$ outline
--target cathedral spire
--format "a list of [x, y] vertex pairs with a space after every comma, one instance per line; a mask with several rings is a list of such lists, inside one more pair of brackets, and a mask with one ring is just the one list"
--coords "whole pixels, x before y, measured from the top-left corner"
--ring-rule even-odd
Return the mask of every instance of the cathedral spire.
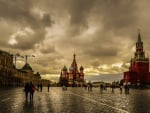
[[74, 72], [78, 72], [78, 69], [76, 61], [76, 54], [74, 52], [74, 54], [73, 57], [74, 55], [73, 61], [71, 65], [73, 68]]
[[75, 61], [76, 54], [74, 52], [74, 59]]

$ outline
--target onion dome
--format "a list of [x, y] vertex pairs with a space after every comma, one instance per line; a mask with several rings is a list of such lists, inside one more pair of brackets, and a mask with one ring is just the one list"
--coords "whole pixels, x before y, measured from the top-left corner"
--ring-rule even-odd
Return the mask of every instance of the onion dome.
[[83, 66], [81, 64], [80, 70], [84, 70]]
[[73, 71], [73, 67], [71, 67], [73, 66], [69, 67], [69, 71]]
[[65, 65], [62, 70], [65, 71], [67, 71], [67, 67]]

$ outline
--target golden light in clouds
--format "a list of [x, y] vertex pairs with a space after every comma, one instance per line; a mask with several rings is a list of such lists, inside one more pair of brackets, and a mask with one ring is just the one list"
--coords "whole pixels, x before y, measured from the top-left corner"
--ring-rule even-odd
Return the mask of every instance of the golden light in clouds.
[[112, 67], [116, 66], [120, 68], [121, 68], [121, 67], [123, 63], [124, 62], [122, 62], [118, 63], [112, 64]]
[[[135, 42], [137, 41], [138, 29], [139, 27], [141, 30], [141, 34], [145, 52], [148, 54], [150, 53], [149, 38], [150, 34], [149, 29], [150, 24], [149, 20], [150, 0], [133, 0], [135, 1], [119, 0], [115, 1], [109, 0], [63, 0], [59, 1], [51, 0], [16, 0], [14, 1], [0, 0], [0, 49], [5, 50], [11, 53], [20, 53], [20, 55], [29, 55], [36, 54], [36, 58], [29, 58], [28, 60], [35, 72], [39, 72], [43, 77], [54, 80], [58, 80], [58, 76], [60, 73], [61, 68], [65, 65], [68, 67], [71, 65], [73, 57], [74, 51], [77, 56], [77, 62], [79, 67], [83, 64], [85, 71], [85, 75], [89, 77], [90, 76], [105, 74], [110, 74], [114, 75], [123, 74], [123, 72], [128, 70], [129, 65], [127, 63], [133, 55], [135, 50]], [[17, 62], [17, 66], [18, 64], [22, 68], [24, 60], [22, 60], [22, 63]], [[116, 78], [113, 75], [112, 78]]]
[[60, 75], [58, 74], [44, 74], [46, 75], [41, 75], [42, 78], [45, 79], [51, 80], [53, 82], [59, 82], [59, 79]]

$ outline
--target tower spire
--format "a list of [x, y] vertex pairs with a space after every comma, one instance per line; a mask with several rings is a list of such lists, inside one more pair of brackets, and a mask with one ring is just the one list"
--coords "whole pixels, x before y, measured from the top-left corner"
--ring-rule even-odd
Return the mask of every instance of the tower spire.
[[138, 41], [136, 42], [141, 42], [141, 40], [140, 29], [138, 29]]
[[74, 60], [76, 56], [76, 55], [74, 52]]

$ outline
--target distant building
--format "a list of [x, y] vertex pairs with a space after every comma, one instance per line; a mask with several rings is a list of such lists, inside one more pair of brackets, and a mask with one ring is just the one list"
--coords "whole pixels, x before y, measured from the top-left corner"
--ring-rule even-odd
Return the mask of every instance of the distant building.
[[13, 60], [13, 56], [11, 55], [7, 52], [0, 50], [0, 85], [1, 85], [7, 84], [8, 85], [12, 83], [13, 79], [14, 78], [10, 75], [12, 75], [14, 71]]
[[[40, 82], [44, 80], [41, 80], [41, 77], [39, 73], [34, 74], [34, 72], [31, 66], [26, 62], [24, 66], [20, 69], [17, 69], [13, 63], [13, 55], [7, 52], [0, 50], [0, 86], [19, 86], [25, 84], [25, 82], [27, 82], [31, 81], [35, 84], [39, 83]], [[47, 82], [46, 79], [45, 81]]]
[[82, 65], [79, 69], [78, 71], [78, 68], [76, 60], [76, 56], [74, 53], [73, 61], [70, 67], [69, 66], [69, 71], [65, 65], [61, 71], [60, 76], [60, 82], [59, 82], [62, 87], [62, 85], [69, 86], [83, 86], [84, 82], [84, 69]]
[[129, 71], [125, 72], [124, 73], [124, 83], [128, 84], [135, 85], [150, 84], [150, 79], [149, 64], [149, 58], [145, 56], [145, 52], [143, 50], [143, 42], [142, 42], [140, 33], [139, 31], [138, 38], [138, 39], [136, 43], [136, 52], [134, 54], [134, 58], [131, 58], [130, 63]]

